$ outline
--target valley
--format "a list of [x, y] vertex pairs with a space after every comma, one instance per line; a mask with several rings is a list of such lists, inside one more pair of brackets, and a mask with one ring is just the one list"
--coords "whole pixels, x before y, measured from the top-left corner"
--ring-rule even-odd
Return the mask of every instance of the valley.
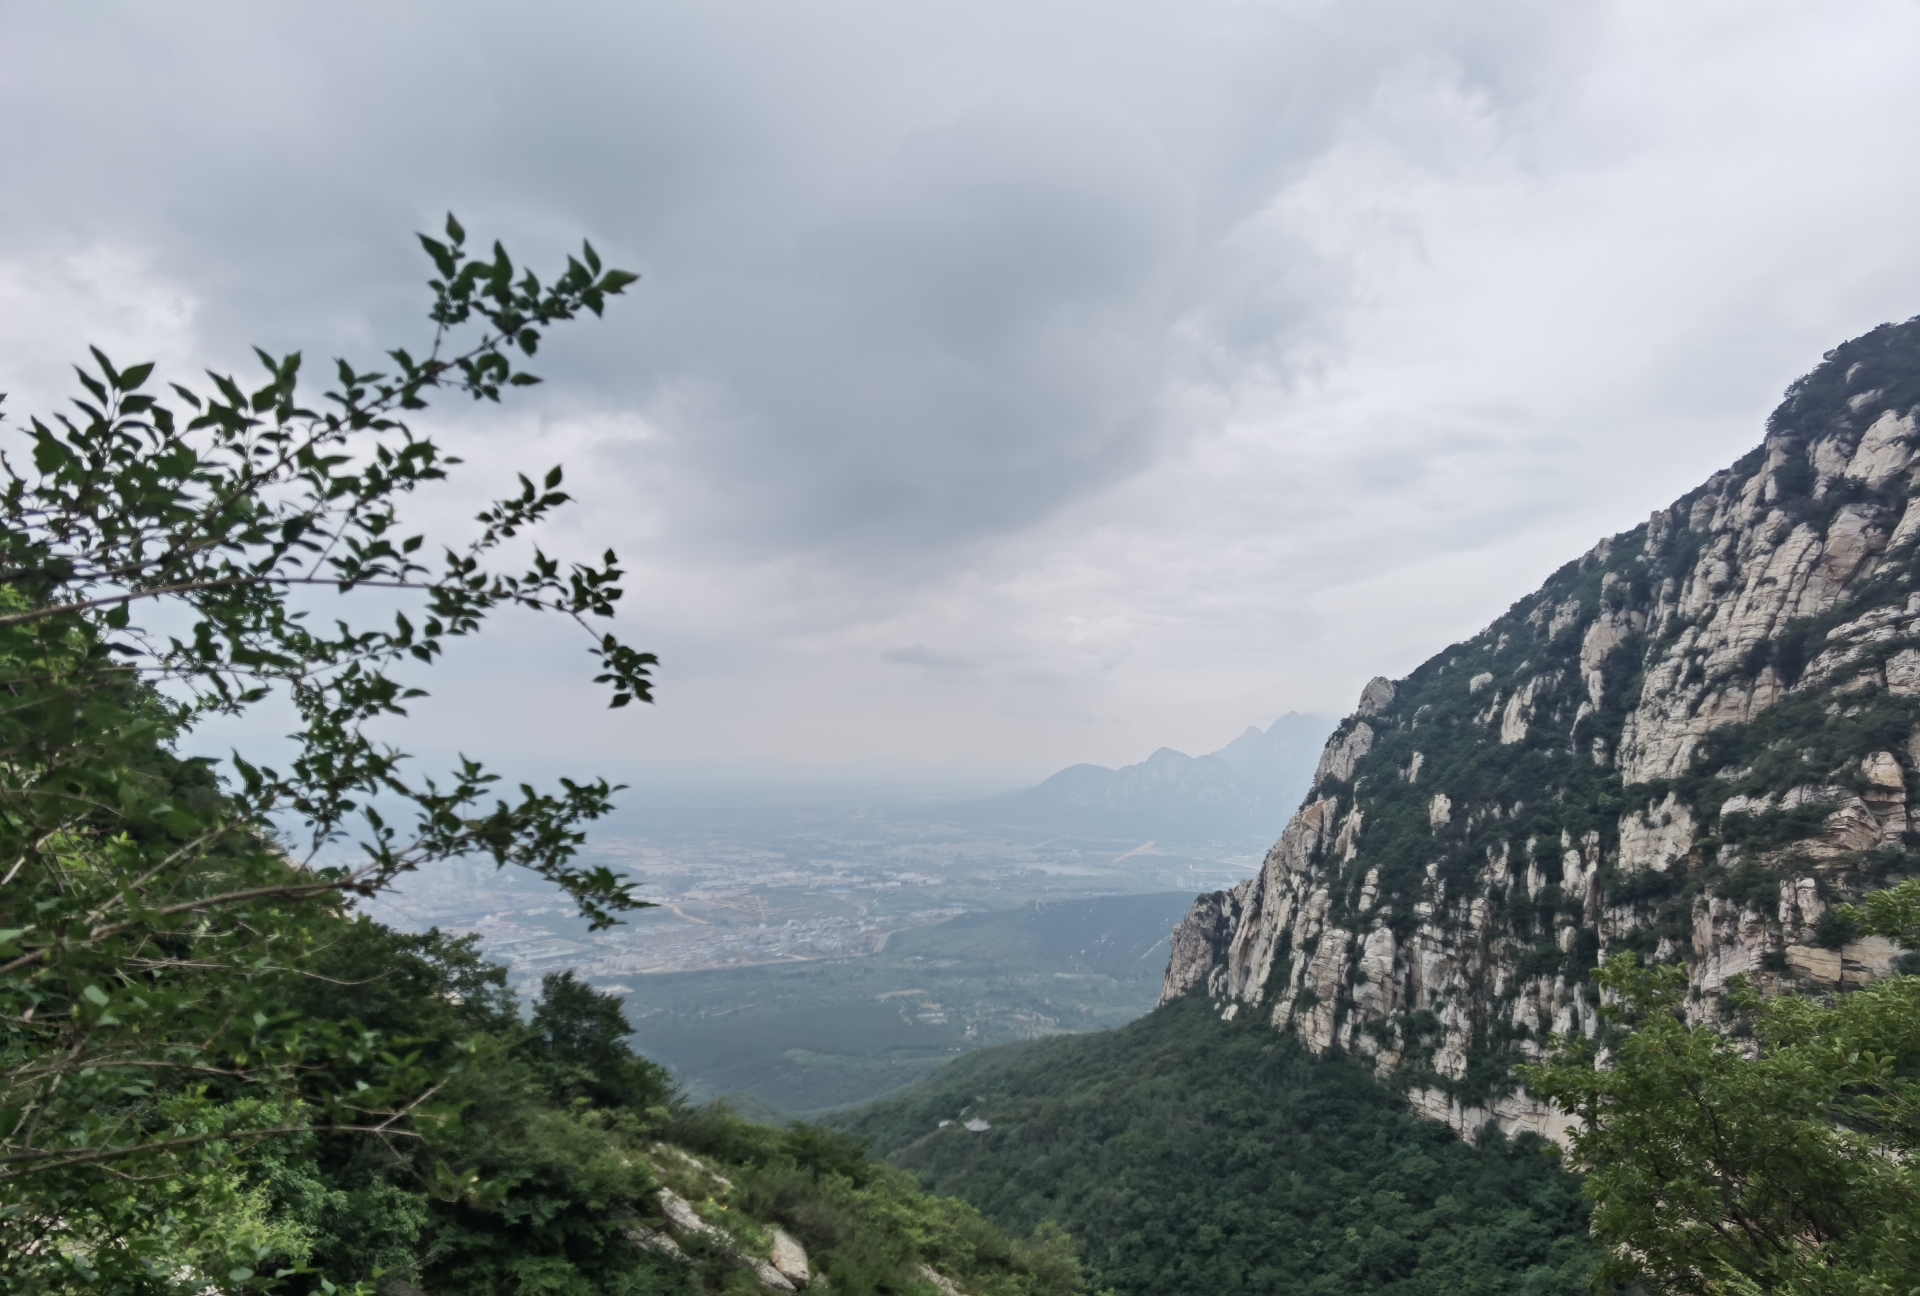
[[[692, 1100], [716, 1099], [776, 1118], [822, 1112], [894, 1091], [969, 1050], [1046, 1035], [1107, 1029], [1134, 1019], [1154, 1005], [1169, 954], [1168, 937], [1194, 896], [1248, 878], [1305, 788], [1329, 723], [1293, 714], [1198, 759], [1165, 749], [1118, 771], [1079, 765], [1021, 793], [981, 798], [950, 785], [678, 783], [649, 771], [628, 775], [636, 787], [592, 835], [582, 857], [636, 880], [652, 905], [594, 933], [562, 894], [523, 871], [455, 861], [412, 876], [364, 909], [398, 930], [473, 934], [524, 1000], [536, 998], [542, 978], [566, 970], [623, 1002], [639, 1051], [667, 1066]], [[1210, 835], [1209, 814], [1230, 807]]]
[[865, 957], [640, 977], [623, 1001], [637, 1050], [672, 1070], [695, 1102], [720, 1097], [749, 1113], [807, 1116], [873, 1098], [924, 1077], [939, 1065], [973, 1049], [1057, 1034], [1109, 1030], [1148, 1012], [1158, 996], [1171, 930], [1192, 899], [1181, 891], [1041, 902], [1014, 909], [969, 914], [895, 933], [882, 949]]

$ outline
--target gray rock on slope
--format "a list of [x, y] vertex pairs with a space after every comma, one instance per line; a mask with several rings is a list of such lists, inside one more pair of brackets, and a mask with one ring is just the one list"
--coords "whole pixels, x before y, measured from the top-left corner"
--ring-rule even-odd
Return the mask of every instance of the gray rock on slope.
[[795, 1286], [804, 1289], [811, 1283], [811, 1268], [807, 1254], [799, 1242], [780, 1228], [770, 1228], [771, 1246], [769, 1261], [774, 1269]]
[[[657, 1194], [663, 1216], [671, 1232], [680, 1238], [698, 1237], [708, 1239], [733, 1256], [735, 1260], [750, 1270], [763, 1289], [778, 1292], [794, 1292], [807, 1285], [805, 1254], [792, 1239], [780, 1232], [776, 1238], [774, 1262], [770, 1262], [751, 1253], [729, 1232], [702, 1219], [693, 1204], [667, 1188], [660, 1188]], [[637, 1224], [628, 1224], [627, 1234], [634, 1243], [644, 1249], [657, 1249], [678, 1257], [682, 1254], [672, 1239]], [[798, 1278], [789, 1275], [779, 1264], [779, 1240], [785, 1240], [798, 1254]]]
[[1227, 1016], [1256, 1008], [1318, 1052], [1342, 1048], [1405, 1080], [1413, 1107], [1472, 1136], [1487, 1122], [1562, 1138], [1568, 1121], [1501, 1076], [1512, 1063], [1540, 1055], [1550, 1033], [1597, 1028], [1593, 967], [1615, 949], [1689, 966], [1691, 1019], [1712, 1021], [1731, 977], [1743, 976], [1769, 990], [1834, 991], [1888, 974], [1904, 951], [1821, 924], [1829, 908], [1910, 861], [1920, 761], [1920, 319], [1847, 342], [1787, 393], [1760, 448], [1633, 531], [1604, 540], [1472, 640], [1449, 648], [1400, 681], [1374, 680], [1326, 746], [1312, 788], [1253, 879], [1199, 900], [1175, 933], [1162, 999], [1207, 993]]

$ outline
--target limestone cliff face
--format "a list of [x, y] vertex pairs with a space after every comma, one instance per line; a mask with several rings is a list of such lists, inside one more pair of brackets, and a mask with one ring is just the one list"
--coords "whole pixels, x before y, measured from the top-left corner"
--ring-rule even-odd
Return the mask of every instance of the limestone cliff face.
[[1602, 541], [1473, 639], [1442, 651], [1401, 681], [1374, 680], [1326, 747], [1311, 792], [1255, 876], [1230, 891], [1202, 897], [1176, 932], [1162, 999], [1206, 993], [1229, 1015], [1258, 1011], [1317, 1050], [1345, 1049], [1404, 1079], [1413, 1106], [1472, 1135], [1487, 1122], [1559, 1136], [1566, 1121], [1513, 1084], [1511, 1063], [1539, 1055], [1550, 1033], [1597, 1029], [1592, 969], [1617, 949], [1690, 966], [1692, 1016], [1710, 1021], [1735, 974], [1769, 989], [1837, 989], [1886, 974], [1905, 951], [1853, 935], [1827, 914], [1833, 905], [1920, 867], [1920, 665], [1920, 318], [1849, 341], [1787, 392], [1759, 448], [1635, 530]]

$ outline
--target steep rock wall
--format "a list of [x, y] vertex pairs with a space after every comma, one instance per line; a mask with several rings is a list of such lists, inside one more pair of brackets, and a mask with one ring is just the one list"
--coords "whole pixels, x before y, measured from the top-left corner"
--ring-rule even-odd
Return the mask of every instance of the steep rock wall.
[[1540, 1055], [1550, 1034], [1598, 1027], [1592, 969], [1617, 949], [1690, 966], [1692, 1019], [1714, 1021], [1729, 979], [1740, 975], [1768, 990], [1839, 990], [1887, 974], [1906, 952], [1848, 931], [1829, 910], [1920, 867], [1920, 501], [1920, 318], [1846, 343], [1788, 391], [1759, 448], [1632, 531], [1602, 541], [1477, 636], [1440, 652], [1401, 681], [1375, 680], [1327, 745], [1309, 795], [1253, 879], [1201, 899], [1176, 932], [1162, 999], [1206, 993], [1230, 1016], [1258, 1010], [1316, 1050], [1345, 1049], [1402, 1078], [1414, 1107], [1473, 1136], [1487, 1123], [1561, 1137], [1567, 1120], [1514, 1085], [1511, 1064]]

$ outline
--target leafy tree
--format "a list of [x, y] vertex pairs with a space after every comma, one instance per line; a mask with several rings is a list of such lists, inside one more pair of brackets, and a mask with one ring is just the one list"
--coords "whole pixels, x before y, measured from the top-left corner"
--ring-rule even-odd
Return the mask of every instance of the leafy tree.
[[[523, 563], [501, 568], [513, 544], [567, 502], [558, 467], [484, 508], [471, 535], [434, 539], [403, 526], [402, 504], [458, 463], [404, 421], [439, 392], [490, 400], [539, 380], [520, 367], [552, 325], [603, 307], [636, 277], [602, 265], [590, 245], [547, 285], [495, 245], [490, 259], [468, 257], [463, 229], [449, 216], [445, 239], [421, 238], [434, 264], [431, 341], [422, 358], [397, 348], [379, 372], [338, 361], [335, 385], [310, 409], [299, 387], [301, 355], [260, 356], [266, 379], [251, 392], [224, 375], [158, 392], [151, 363], [118, 368], [96, 349], [71, 411], [30, 421], [7, 436], [0, 462], [0, 1283], [138, 1290], [257, 1282], [262, 1263], [298, 1268], [313, 1233], [266, 1223], [268, 1190], [233, 1169], [238, 1150], [296, 1149], [321, 1129], [413, 1140], [453, 1115], [442, 1092], [460, 1063], [455, 1042], [431, 1057], [361, 1020], [287, 1011], [340, 931], [339, 906], [431, 861], [478, 854], [532, 870], [568, 891], [597, 928], [641, 903], [612, 871], [577, 862], [584, 824], [605, 812], [615, 789], [599, 780], [502, 795], [495, 775], [468, 759], [440, 780], [415, 776], [402, 752], [367, 733], [423, 693], [407, 676], [506, 607], [558, 613], [579, 623], [612, 706], [649, 699], [652, 658], [598, 628], [622, 595], [617, 557], [566, 565], [533, 548]], [[284, 769], [234, 758], [224, 786], [208, 762], [175, 757], [175, 742], [208, 716], [239, 714], [278, 694], [299, 719]], [[380, 622], [349, 620], [347, 596], [379, 590]]]
[[[1569, 1159], [1585, 1173], [1594, 1231], [1613, 1251], [1602, 1277], [1617, 1282], [1645, 1281], [1662, 1291], [1705, 1293], [1780, 1291], [1860, 1296], [1911, 1292], [1920, 1273], [1920, 977], [1900, 974], [1826, 1002], [1789, 996], [1765, 1001], [1749, 990], [1730, 997], [1752, 1024], [1750, 1037], [1686, 1023], [1679, 1011], [1687, 980], [1680, 967], [1643, 968], [1621, 955], [1597, 973], [1609, 998], [1607, 1052], [1581, 1038], [1562, 1039], [1551, 1062], [1525, 1071], [1530, 1088], [1584, 1117]], [[1920, 879], [1871, 896], [1846, 918], [1910, 948], [1920, 946]]]
[[626, 1041], [631, 1031], [617, 999], [597, 991], [568, 971], [543, 977], [541, 997], [533, 1011], [528, 1049], [548, 1088], [571, 1099], [584, 1098], [600, 1105], [664, 1110], [671, 1094], [659, 1069], [632, 1055]]

